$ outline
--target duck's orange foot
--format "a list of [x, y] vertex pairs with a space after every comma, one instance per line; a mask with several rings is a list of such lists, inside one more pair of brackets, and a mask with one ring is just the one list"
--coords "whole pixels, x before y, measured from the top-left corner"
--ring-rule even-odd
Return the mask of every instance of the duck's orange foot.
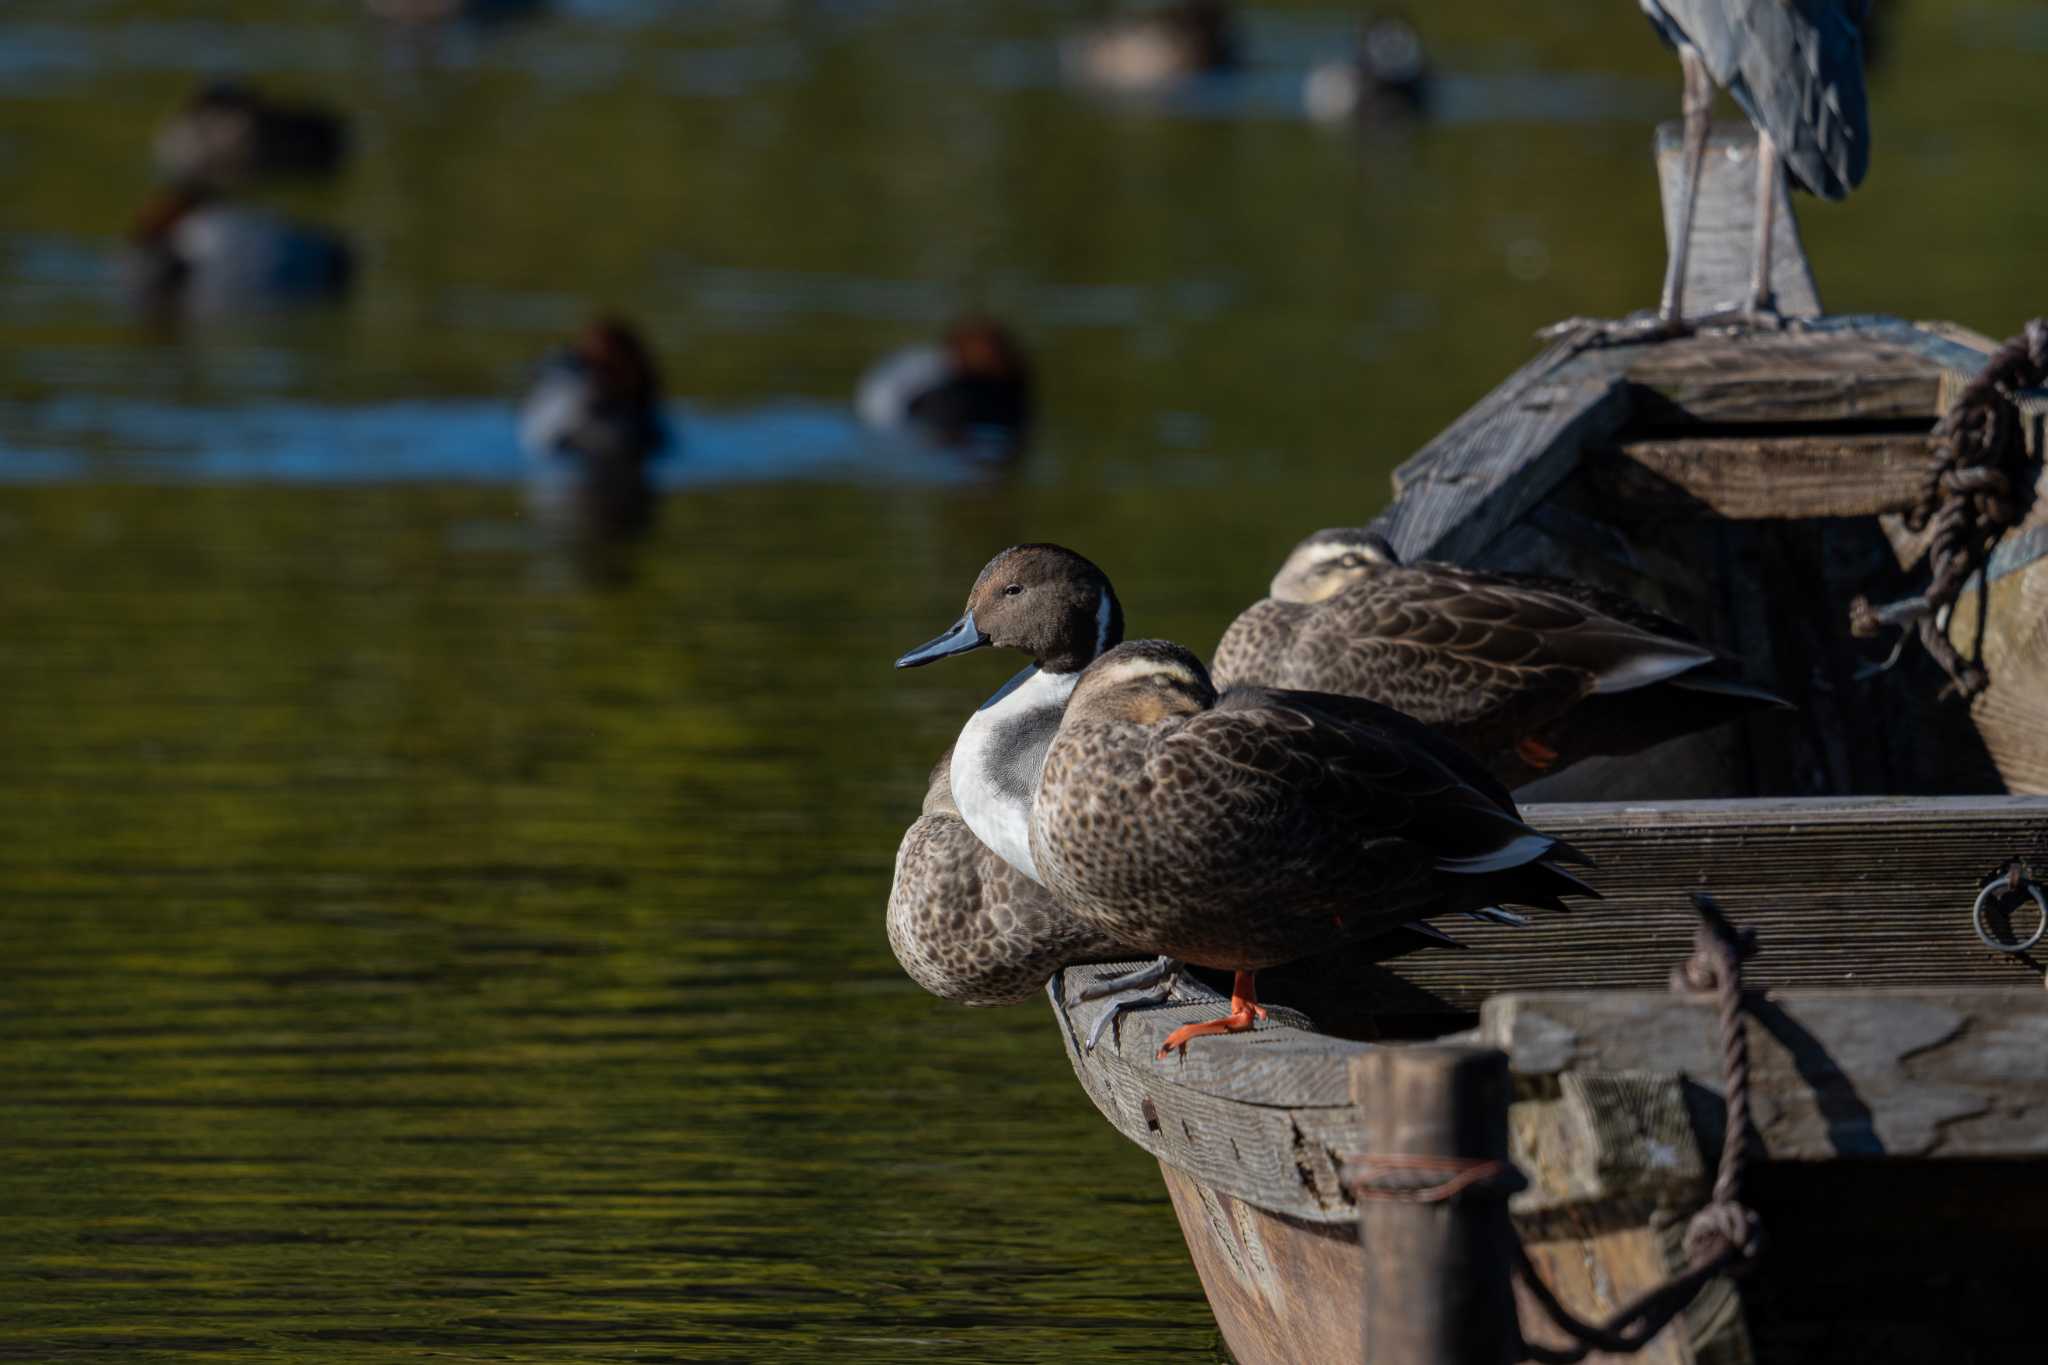
[[1181, 1026], [1170, 1034], [1157, 1054], [1158, 1059], [1164, 1059], [1177, 1050], [1184, 1052], [1188, 1042], [1195, 1037], [1250, 1031], [1256, 1021], [1267, 1019], [1267, 1011], [1256, 1002], [1253, 986], [1253, 973], [1241, 972], [1236, 974], [1231, 1003], [1231, 1013], [1220, 1019]]
[[1541, 741], [1532, 737], [1519, 741], [1516, 746], [1516, 751], [1521, 760], [1538, 771], [1546, 770], [1557, 761], [1560, 756], [1558, 751]]
[[1173, 1031], [1167, 1038], [1156, 1056], [1163, 1060], [1178, 1050], [1184, 1051], [1189, 1041], [1195, 1037], [1248, 1031], [1253, 1027], [1254, 1021], [1266, 1019], [1266, 1012], [1262, 1007], [1253, 1006], [1245, 1010], [1232, 1013], [1220, 1019], [1185, 1025]]

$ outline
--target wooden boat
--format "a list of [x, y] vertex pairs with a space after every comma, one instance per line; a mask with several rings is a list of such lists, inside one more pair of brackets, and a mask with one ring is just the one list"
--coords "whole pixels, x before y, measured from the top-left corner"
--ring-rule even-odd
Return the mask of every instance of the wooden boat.
[[[1996, 346], [1951, 324], [1821, 316], [1787, 205], [1780, 204], [1779, 299], [1804, 327], [1623, 346], [1555, 342], [1399, 469], [1393, 502], [1376, 524], [1404, 555], [1570, 575], [1634, 594], [1735, 650], [1798, 704], [1619, 763], [1587, 763], [1527, 790], [1526, 819], [1589, 852], [1607, 900], [1562, 926], [1525, 930], [1460, 924], [1471, 952], [1430, 951], [1328, 982], [1260, 983], [1274, 1017], [1252, 1033], [1200, 1041], [1166, 1063], [1153, 1055], [1173, 1026], [1216, 1013], [1218, 994], [1192, 981], [1177, 1004], [1136, 1013], [1092, 1054], [1065, 1003], [1108, 967], [1071, 969], [1049, 987], [1077, 1078], [1112, 1127], [1157, 1157], [1180, 1226], [1229, 1348], [1239, 1363], [1359, 1361], [1369, 1266], [1358, 1248], [1360, 1204], [1344, 1173], [1377, 1116], [1353, 1103], [1354, 1068], [1386, 1046], [1345, 1037], [1359, 1006], [1408, 1038], [1454, 1037], [1504, 1050], [1512, 1074], [1511, 1157], [1530, 1183], [1508, 1206], [1531, 1260], [1570, 1308], [1596, 1318], [1676, 1268], [1684, 1216], [1703, 1202], [1725, 1115], [1713, 1013], [1664, 989], [1693, 932], [1685, 891], [1704, 887], [1764, 945], [1748, 982], [1769, 992], [1748, 1024], [1757, 1137], [1750, 1195], [1774, 1248], [1745, 1281], [1716, 1280], [1638, 1358], [1658, 1361], [2035, 1359], [2029, 1309], [2048, 1196], [2048, 1008], [2030, 898], [1997, 890], [2005, 872], [2048, 884], [2048, 499], [2006, 538], [1946, 621], [1951, 641], [1986, 664], [1991, 685], [1968, 703], [1940, 697], [1946, 677], [1917, 646], [1878, 670], [1885, 645], [1850, 637], [1849, 602], [1907, 595], [1924, 545], [1903, 516], [1920, 495], [1939, 420]], [[1740, 165], [1741, 136], [1719, 133], [1701, 221], [1739, 237], [1754, 176]], [[1695, 251], [1693, 298], [1733, 295], [1747, 243]], [[2036, 392], [2018, 398], [2036, 474], [2047, 405]]]

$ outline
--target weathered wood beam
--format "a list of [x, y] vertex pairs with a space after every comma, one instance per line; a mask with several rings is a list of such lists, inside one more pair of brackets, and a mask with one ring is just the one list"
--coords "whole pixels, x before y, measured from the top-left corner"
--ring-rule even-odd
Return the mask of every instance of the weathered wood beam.
[[1629, 418], [1628, 391], [1610, 375], [1553, 379], [1549, 373], [1570, 351], [1556, 346], [1511, 378], [1395, 472], [1396, 504], [1376, 524], [1405, 559], [1469, 560], [1573, 471], [1583, 447], [1608, 440]]
[[1756, 929], [1772, 951], [1753, 966], [1755, 984], [1776, 988], [1829, 985], [1952, 986], [2032, 983], [2038, 988], [2044, 961], [1988, 951], [1970, 928], [1970, 906], [1980, 881], [2016, 856], [2048, 875], [2048, 797], [1990, 796], [1931, 798], [1877, 797], [1665, 802], [1641, 806], [1600, 803], [1523, 806], [1523, 818], [1537, 828], [1566, 838], [1597, 862], [1584, 875], [1606, 898], [1522, 929], [1465, 922], [1445, 925], [1470, 951], [1435, 950], [1409, 954], [1386, 968], [1444, 1009], [1476, 1009], [1486, 996], [1509, 990], [1655, 988], [1691, 939], [1692, 914], [1679, 892], [1694, 887], [1712, 890], [1737, 920]]
[[[1746, 303], [1752, 276], [1758, 198], [1757, 133], [1748, 122], [1715, 124], [1709, 135], [1695, 202], [1693, 232], [1685, 279], [1684, 314], [1693, 318]], [[1823, 311], [1799, 234], [1792, 204], [1781, 175], [1776, 186], [1771, 282], [1779, 312], [1788, 317], [1813, 317]], [[1668, 250], [1675, 250], [1683, 167], [1681, 121], [1661, 123], [1656, 134], [1656, 157]]]
[[1870, 516], [1903, 510], [1915, 503], [1934, 442], [1930, 434], [1889, 434], [1806, 436], [1724, 436], [1626, 440], [1589, 463], [1589, 472], [1607, 494], [1638, 517], [1682, 515], [1758, 520]]
[[[1349, 1168], [1360, 1186], [1358, 1212], [1363, 1274], [1362, 1358], [1376, 1365], [1508, 1365], [1520, 1357], [1502, 1202], [1498, 1195], [1477, 1191], [1431, 1202], [1369, 1197], [1375, 1176], [1368, 1165]], [[1489, 1048], [1428, 1046], [1374, 1049], [1352, 1059], [1350, 1076], [1367, 1158], [1422, 1158], [1505, 1163], [1508, 1157], [1508, 1076], [1506, 1055]], [[1438, 1173], [1425, 1183], [1444, 1183], [1450, 1175]]]
[[1162, 1161], [1161, 1174], [1192, 1259], [1233, 1361], [1240, 1365], [1362, 1365], [1358, 1329], [1359, 1249], [1355, 1222], [1316, 1224], [1285, 1217], [1209, 1187]]
[[[1816, 990], [1774, 992], [1758, 1001], [1749, 1020], [1752, 1111], [1765, 1155], [1776, 1162], [1888, 1157], [1997, 1160], [2048, 1156], [2048, 998], [2037, 982], [2026, 988], [1940, 991]], [[1479, 1039], [1509, 1052], [1514, 1072], [1528, 1084], [1574, 1075], [1683, 1074], [1695, 1093], [1718, 1102], [1723, 1084], [1716, 1015], [1711, 1005], [1688, 1004], [1661, 992], [1510, 993], [1486, 1002]], [[1699, 1125], [1710, 1146], [1718, 1146], [1717, 1120]], [[1763, 935], [1758, 967], [1769, 959], [1772, 940]]]

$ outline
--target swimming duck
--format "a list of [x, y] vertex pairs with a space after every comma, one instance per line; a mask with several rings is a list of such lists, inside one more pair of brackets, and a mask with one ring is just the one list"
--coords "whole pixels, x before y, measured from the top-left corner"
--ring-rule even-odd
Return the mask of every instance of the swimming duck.
[[938, 445], [1003, 454], [1014, 450], [1028, 430], [1032, 415], [1032, 389], [1029, 363], [1010, 332], [994, 319], [970, 315], [951, 323], [939, 345], [916, 347], [886, 358], [863, 376], [856, 394], [856, 410], [862, 422], [875, 429], [907, 432]]
[[1431, 75], [1428, 57], [1419, 33], [1405, 14], [1386, 10], [1369, 17], [1362, 26], [1356, 53], [1347, 60], [1321, 63], [1311, 69], [1304, 83], [1304, 107], [1311, 118], [1324, 122], [1367, 121], [1420, 114], [1427, 102]]
[[1063, 63], [1073, 79], [1111, 91], [1129, 93], [1162, 91], [1196, 76], [1233, 69], [1239, 61], [1238, 42], [1229, 7], [1220, 0], [1179, 0], [1112, 19], [1068, 40], [1062, 50]]
[[214, 191], [198, 185], [179, 185], [157, 192], [138, 214], [122, 269], [125, 287], [146, 305], [206, 316], [337, 297], [346, 292], [354, 273], [353, 255], [345, 241], [329, 231], [221, 200]]
[[951, 748], [933, 766], [920, 818], [910, 826], [899, 846], [888, 904], [887, 925], [890, 947], [908, 975], [930, 994], [966, 1005], [981, 1006], [1018, 1003], [1036, 994], [1054, 972], [1068, 966], [1131, 958], [1135, 951], [1073, 918], [1045, 889], [991, 851], [968, 828], [951, 794]]
[[1560, 578], [1484, 572], [1431, 561], [1404, 566], [1383, 536], [1353, 528], [1318, 531], [1297, 545], [1271, 583], [1271, 595], [1237, 617], [1217, 647], [1214, 676], [1227, 688], [1238, 681], [1345, 694], [1390, 705], [1442, 731], [1502, 781], [1517, 785], [1598, 754], [1628, 754], [1784, 701], [1733, 676], [1734, 660], [1700, 642], [1690, 630], [1622, 595]]
[[156, 133], [153, 154], [159, 175], [167, 181], [230, 189], [270, 176], [330, 176], [340, 167], [347, 147], [346, 128], [340, 116], [316, 106], [274, 102], [250, 86], [226, 81], [203, 85]]
[[648, 348], [632, 325], [612, 317], [590, 321], [569, 345], [547, 356], [520, 410], [520, 438], [530, 463], [529, 504], [542, 524], [580, 539], [603, 540], [630, 537], [651, 525], [656, 500], [646, 464], [669, 440], [661, 415], [659, 378]]
[[1370, 701], [1315, 693], [1239, 686], [1219, 694], [1199, 660], [1183, 647], [1162, 641], [1135, 641], [1103, 652], [1077, 679], [1045, 760], [1030, 820], [1031, 849], [1041, 879], [1077, 919], [1101, 932], [1151, 952], [1235, 973], [1231, 1012], [1223, 1019], [1182, 1027], [1168, 1036], [1161, 1057], [1201, 1035], [1248, 1030], [1258, 1016], [1255, 973], [1401, 921], [1510, 903], [1562, 910], [1561, 896], [1597, 894], [1555, 863], [1582, 859], [1566, 845], [1523, 824], [1508, 793], [1458, 748], [1410, 717]]

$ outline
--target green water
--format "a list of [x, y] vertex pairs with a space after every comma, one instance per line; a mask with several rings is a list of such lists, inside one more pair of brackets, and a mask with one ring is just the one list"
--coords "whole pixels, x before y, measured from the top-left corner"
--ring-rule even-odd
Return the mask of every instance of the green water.
[[[1661, 254], [1647, 166], [1648, 120], [1675, 107], [1676, 73], [1625, 0], [1533, 7], [1460, 4], [1427, 11], [1440, 62], [1460, 80], [1442, 125], [1363, 141], [1293, 119], [1272, 94], [1346, 17], [1335, 10], [1259, 9], [1251, 36], [1265, 56], [1236, 106], [1179, 112], [1102, 103], [1060, 89], [1043, 72], [1066, 5], [594, 5], [421, 49], [386, 41], [347, 3], [139, 5], [28, 0], [0, 15], [0, 1359], [1033, 1360], [1207, 1358], [1212, 1325], [1149, 1160], [1110, 1133], [1075, 1086], [1042, 1009], [966, 1012], [924, 998], [894, 967], [881, 932], [888, 873], [930, 759], [1013, 665], [987, 657], [896, 675], [888, 661], [956, 615], [968, 581], [991, 551], [1020, 538], [1058, 539], [1112, 573], [1139, 629], [1207, 647], [1305, 529], [1366, 517], [1383, 501], [1388, 469], [1529, 351], [1529, 333], [1566, 312], [1618, 312], [1650, 300]], [[1847, 209], [1805, 208], [1817, 273], [1831, 305], [1953, 319], [2001, 336], [2047, 304], [2048, 183], [2035, 170], [2048, 8], [1905, 4], [1875, 82], [1876, 169]], [[200, 71], [262, 74], [356, 110], [361, 157], [334, 185], [276, 200], [347, 229], [365, 255], [363, 287], [346, 307], [306, 315], [155, 333], [126, 316], [98, 280], [145, 180], [149, 127]], [[671, 496], [630, 582], [590, 587], [527, 546], [502, 410], [536, 353], [595, 304], [642, 317], [686, 406], [685, 441], [728, 462]], [[945, 482], [935, 470], [804, 462], [863, 364], [982, 303], [1013, 317], [1040, 360], [1041, 440], [1009, 476]], [[500, 469], [498, 478], [353, 477], [347, 461]]]

